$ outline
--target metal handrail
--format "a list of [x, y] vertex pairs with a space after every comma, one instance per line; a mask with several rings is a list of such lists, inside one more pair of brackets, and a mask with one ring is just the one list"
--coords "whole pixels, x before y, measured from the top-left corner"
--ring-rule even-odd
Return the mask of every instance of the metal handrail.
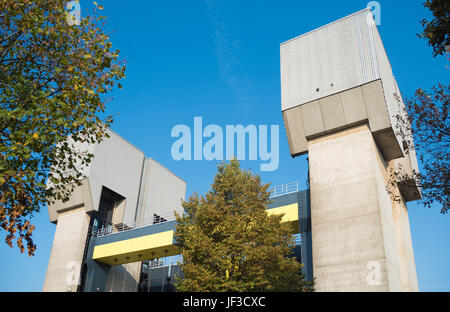
[[94, 236], [99, 237], [126, 231], [139, 228], [146, 226], [154, 225], [169, 221], [175, 220], [176, 218], [174, 213], [168, 213], [164, 214], [146, 218], [140, 220], [128, 222], [124, 222], [119, 224], [113, 224], [109, 222], [107, 225], [103, 225], [102, 228], [96, 230], [93, 234]]
[[274, 198], [275, 197], [292, 193], [298, 192], [299, 188], [299, 184], [298, 181], [294, 181], [296, 182], [293, 182], [276, 186], [273, 187], [268, 190], [270, 193], [270, 198]]

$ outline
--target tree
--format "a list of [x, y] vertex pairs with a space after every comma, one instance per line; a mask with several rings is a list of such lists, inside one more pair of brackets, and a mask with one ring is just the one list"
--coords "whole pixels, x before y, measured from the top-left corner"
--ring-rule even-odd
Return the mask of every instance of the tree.
[[220, 164], [210, 191], [203, 198], [195, 194], [183, 203], [184, 215], [177, 215], [176, 239], [183, 258], [182, 268], [183, 276], [176, 281], [176, 288], [180, 291], [313, 291], [312, 283], [304, 281], [301, 264], [292, 257], [293, 236], [289, 225], [281, 222], [282, 215], [267, 215], [266, 210], [269, 201], [268, 184], [262, 185], [259, 177], [241, 169], [238, 160], [233, 160], [229, 163]]
[[405, 109], [408, 113], [402, 115], [407, 117], [397, 116], [399, 123], [403, 140], [408, 145], [408, 151], [415, 150], [422, 165], [421, 173], [414, 171], [412, 178], [400, 170], [391, 173], [392, 181], [403, 183], [404, 187], [412, 189], [418, 187], [422, 190], [422, 202], [426, 207], [430, 207], [434, 203], [438, 203], [441, 207], [441, 213], [446, 214], [450, 207], [450, 189], [449, 185], [450, 177], [450, 125], [448, 112], [450, 99], [449, 93], [450, 85], [446, 86], [440, 84], [436, 87], [432, 87], [431, 92], [427, 92], [421, 89], [417, 90], [414, 97], [406, 102]]
[[[450, 207], [450, 188], [449, 184], [450, 176], [450, 126], [448, 110], [450, 85], [437, 84], [439, 86], [433, 86], [429, 92], [420, 88], [416, 90], [415, 95], [405, 103], [405, 112], [397, 116], [398, 124], [397, 133], [401, 135], [407, 146], [407, 150], [415, 150], [422, 165], [422, 172], [413, 172], [412, 177], [402, 173], [401, 170], [391, 172], [390, 187], [400, 182], [407, 188], [420, 188], [422, 192], [422, 202], [428, 208], [434, 203], [441, 205], [441, 214], [447, 214]], [[423, 5], [432, 11], [434, 19], [430, 21], [422, 20], [422, 24], [425, 28], [422, 34], [418, 34], [419, 37], [427, 39], [429, 45], [433, 46], [433, 57], [446, 54], [448, 59], [450, 23], [450, 5], [449, 1], [433, 0], [427, 0]]]
[[450, 2], [447, 0], [426, 0], [424, 6], [429, 9], [432, 13], [434, 17], [430, 22], [425, 19], [424, 18], [421, 22], [425, 30], [420, 34], [418, 36], [427, 40], [429, 45], [433, 47], [433, 56], [443, 55], [444, 53], [448, 53], [448, 49], [450, 44], [449, 31], [450, 33]]
[[22, 253], [25, 249], [25, 241], [29, 256], [33, 255], [36, 247], [32, 239], [33, 224], [29, 221], [33, 214], [39, 212], [40, 206], [59, 200], [66, 201], [75, 186], [80, 184], [82, 177], [81, 166], [90, 162], [94, 155], [73, 149], [67, 138], [71, 138], [73, 142], [99, 143], [106, 136], [105, 129], [112, 122], [111, 117], [104, 114], [106, 100], [104, 95], [112, 89], [124, 75], [125, 66], [118, 59], [118, 51], [112, 49], [112, 45], [102, 28], [104, 17], [95, 15], [82, 17], [79, 23], [69, 26], [64, 0], [1, 0], [0, 8], [0, 225], [6, 232], [6, 242], [11, 248], [15, 239]]

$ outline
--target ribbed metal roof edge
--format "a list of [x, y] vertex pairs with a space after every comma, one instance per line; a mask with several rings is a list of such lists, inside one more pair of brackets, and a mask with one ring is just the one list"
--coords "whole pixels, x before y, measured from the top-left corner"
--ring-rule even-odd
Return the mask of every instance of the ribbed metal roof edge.
[[308, 32], [295, 37], [290, 39], [286, 41], [281, 43], [280, 46], [281, 46], [295, 40], [310, 34], [319, 30], [330, 26], [341, 21], [352, 17], [365, 11], [370, 11], [371, 13], [371, 9], [369, 8], [365, 8], [361, 10], [353, 13], [344, 17], [327, 24], [312, 30]]

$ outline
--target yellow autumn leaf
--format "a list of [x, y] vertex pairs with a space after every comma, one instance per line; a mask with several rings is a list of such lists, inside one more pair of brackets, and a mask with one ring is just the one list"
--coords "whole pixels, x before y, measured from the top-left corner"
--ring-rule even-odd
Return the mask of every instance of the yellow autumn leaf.
[[36, 133], [34, 133], [33, 136], [34, 139], [38, 139], [39, 137], [40, 136]]

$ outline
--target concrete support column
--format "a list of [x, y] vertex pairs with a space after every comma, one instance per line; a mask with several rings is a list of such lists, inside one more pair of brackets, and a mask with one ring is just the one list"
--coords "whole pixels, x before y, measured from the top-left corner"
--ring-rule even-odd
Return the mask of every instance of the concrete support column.
[[375, 143], [368, 125], [362, 125], [308, 141], [310, 173], [312, 240], [316, 291], [402, 291], [402, 283], [392, 202], [391, 197], [386, 188], [386, 175], [387, 165]]
[[[412, 242], [410, 231], [409, 218], [405, 200], [402, 198], [398, 188], [393, 190], [395, 198], [392, 202], [393, 208], [393, 215], [395, 228], [397, 247], [398, 252], [402, 287], [403, 291], [419, 291]], [[390, 165], [392, 166], [392, 161]]]
[[75, 292], [79, 283], [80, 273], [89, 225], [90, 217], [86, 212], [84, 207], [80, 207], [59, 213], [57, 224], [47, 271], [44, 282], [43, 291], [58, 292]]

